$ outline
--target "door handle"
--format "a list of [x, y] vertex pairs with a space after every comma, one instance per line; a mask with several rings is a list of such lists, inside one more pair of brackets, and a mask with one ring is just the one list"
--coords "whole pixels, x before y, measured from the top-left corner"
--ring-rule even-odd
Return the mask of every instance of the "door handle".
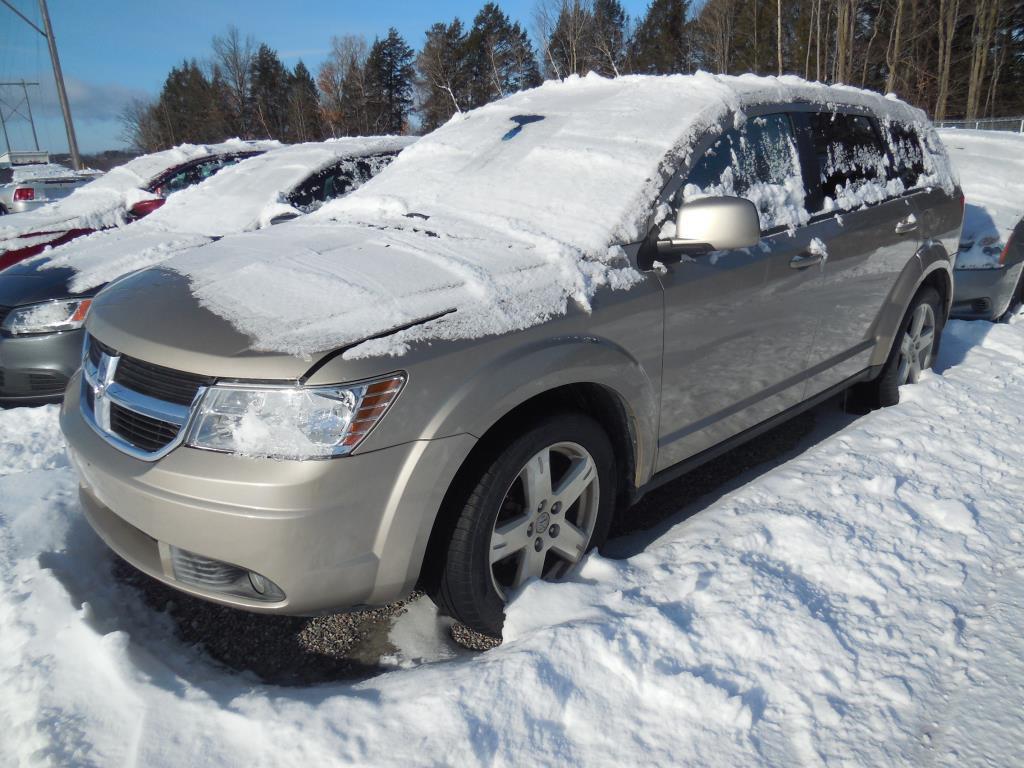
[[895, 234], [907, 234], [918, 230], [919, 225], [915, 216], [912, 214], [898, 223], [895, 228]]
[[824, 258], [823, 254], [817, 253], [804, 252], [797, 255], [792, 258], [789, 263], [790, 268], [800, 270], [808, 268], [822, 263]]

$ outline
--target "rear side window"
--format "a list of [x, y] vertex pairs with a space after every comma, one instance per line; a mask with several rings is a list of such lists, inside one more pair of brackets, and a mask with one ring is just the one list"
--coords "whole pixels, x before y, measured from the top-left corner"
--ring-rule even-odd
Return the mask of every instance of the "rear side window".
[[339, 197], [356, 189], [375, 175], [395, 158], [394, 152], [360, 158], [347, 158], [315, 174], [296, 187], [287, 197], [288, 203], [305, 214], [315, 210], [329, 200]]
[[836, 207], [848, 210], [885, 199], [888, 168], [888, 158], [873, 120], [867, 116], [838, 113], [814, 113], [809, 116], [814, 153], [818, 164], [820, 189], [826, 211]]
[[807, 221], [804, 203], [804, 190], [795, 135], [790, 118], [785, 114], [773, 114], [749, 119], [743, 127], [726, 132], [693, 164], [683, 190], [683, 202], [706, 196], [733, 196], [744, 197], [757, 205], [763, 231], [782, 226], [794, 227]]
[[921, 140], [914, 128], [900, 123], [891, 123], [888, 127], [889, 142], [894, 162], [890, 175], [901, 180], [905, 188], [909, 189], [917, 186], [920, 178], [925, 172], [925, 164], [924, 151]]

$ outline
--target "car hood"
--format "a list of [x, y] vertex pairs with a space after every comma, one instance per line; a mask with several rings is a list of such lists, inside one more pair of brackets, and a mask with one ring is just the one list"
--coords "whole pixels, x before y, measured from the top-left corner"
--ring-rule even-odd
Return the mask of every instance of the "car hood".
[[299, 379], [311, 366], [311, 361], [297, 356], [254, 350], [248, 336], [237, 330], [227, 321], [202, 306], [193, 294], [187, 276], [157, 267], [140, 271], [115, 281], [96, 296], [86, 324], [87, 330], [106, 344], [126, 355], [174, 369], [221, 377], [251, 379]]
[[73, 275], [73, 270], [65, 268], [48, 268], [47, 259], [39, 258], [17, 264], [0, 272], [0, 306], [11, 307], [77, 295], [87, 295], [89, 291], [79, 294], [70, 291], [69, 282]]

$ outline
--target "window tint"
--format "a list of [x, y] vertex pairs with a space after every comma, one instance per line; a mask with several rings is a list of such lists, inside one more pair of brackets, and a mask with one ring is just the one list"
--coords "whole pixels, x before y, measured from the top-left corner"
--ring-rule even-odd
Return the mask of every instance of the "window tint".
[[878, 202], [873, 196], [867, 199], [857, 193], [864, 187], [879, 182], [884, 186], [887, 173], [887, 157], [872, 120], [866, 116], [835, 113], [814, 113], [809, 116], [814, 149], [818, 164], [822, 196], [840, 202], [842, 208], [854, 207], [855, 203]]
[[774, 114], [750, 119], [742, 128], [727, 131], [692, 167], [683, 190], [683, 201], [709, 195], [745, 197], [758, 206], [763, 230], [782, 225], [793, 226], [805, 222], [803, 183], [793, 127], [787, 114]]
[[905, 188], [909, 189], [917, 186], [920, 178], [925, 172], [925, 164], [924, 151], [920, 138], [914, 128], [900, 123], [891, 123], [888, 127], [889, 142], [894, 160], [894, 166], [891, 171], [892, 177], [901, 179]]
[[345, 159], [321, 171], [304, 181], [287, 196], [288, 203], [303, 212], [308, 213], [318, 208], [328, 200], [341, 196], [357, 188], [374, 176], [394, 159], [397, 154], [389, 153], [354, 159]]

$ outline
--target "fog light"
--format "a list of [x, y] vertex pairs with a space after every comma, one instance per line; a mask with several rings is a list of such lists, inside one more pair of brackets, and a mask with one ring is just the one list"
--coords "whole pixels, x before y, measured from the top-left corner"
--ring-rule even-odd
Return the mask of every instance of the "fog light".
[[250, 571], [248, 575], [249, 577], [250, 583], [253, 588], [258, 594], [262, 595], [266, 594], [267, 588], [267, 580], [261, 575], [255, 572]]

